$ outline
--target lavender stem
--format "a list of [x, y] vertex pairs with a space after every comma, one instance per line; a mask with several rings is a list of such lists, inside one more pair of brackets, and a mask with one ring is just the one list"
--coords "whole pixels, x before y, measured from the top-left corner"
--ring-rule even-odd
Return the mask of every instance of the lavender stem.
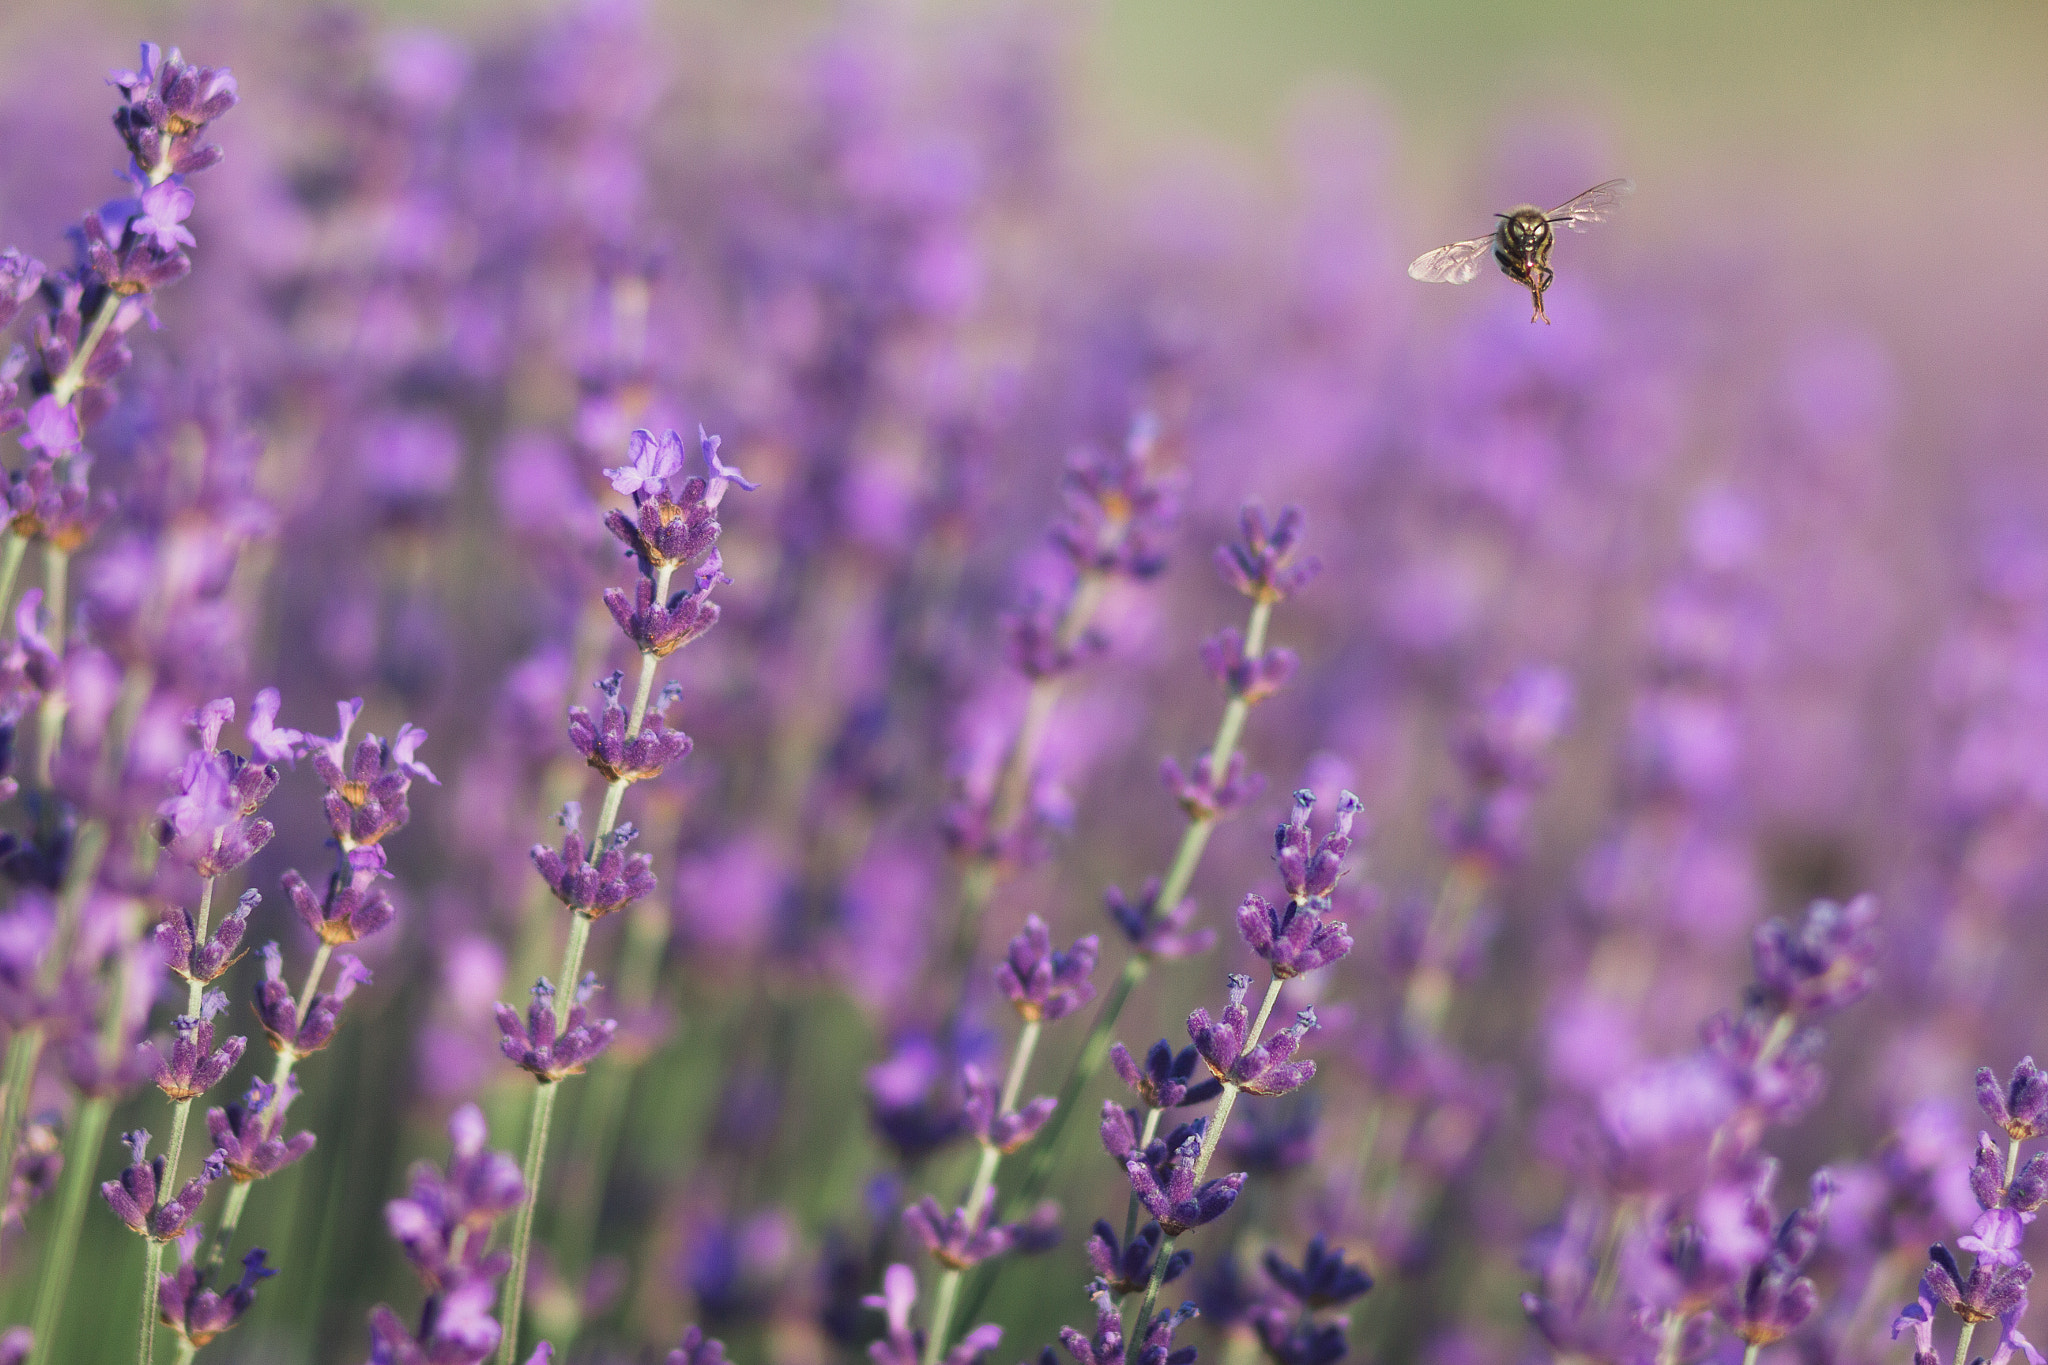
[[85, 1208], [92, 1185], [94, 1166], [111, 1114], [112, 1100], [95, 1096], [80, 1104], [65, 1148], [63, 1181], [53, 1223], [45, 1249], [33, 1319], [33, 1344], [26, 1365], [47, 1365], [51, 1355], [75, 1256]]
[[4, 545], [0, 545], [0, 612], [11, 619], [13, 604], [13, 591], [29, 542], [20, 532], [10, 529], [5, 536]]

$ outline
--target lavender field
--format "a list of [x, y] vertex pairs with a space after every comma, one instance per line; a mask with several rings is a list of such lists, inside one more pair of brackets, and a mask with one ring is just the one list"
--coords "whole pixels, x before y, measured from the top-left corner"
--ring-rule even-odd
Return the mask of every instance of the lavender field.
[[[1791, 5], [1690, 28], [1599, 3], [1446, 18], [1155, 4], [763, 5], [758, 13], [573, 0], [421, 15], [317, 6], [131, 6], [0, 16], [0, 419], [9, 518], [0, 540], [0, 1364], [537, 1365], [1704, 1365], [2048, 1365], [2029, 1334], [2030, 1225], [2047, 1200], [2048, 688], [2048, 296], [2040, 6], [1964, 3], [1939, 20], [1881, 3], [1852, 31]], [[1592, 233], [1560, 232], [1546, 326], [1490, 261], [1459, 290], [1408, 278], [1416, 254], [1623, 174], [1637, 190]]]

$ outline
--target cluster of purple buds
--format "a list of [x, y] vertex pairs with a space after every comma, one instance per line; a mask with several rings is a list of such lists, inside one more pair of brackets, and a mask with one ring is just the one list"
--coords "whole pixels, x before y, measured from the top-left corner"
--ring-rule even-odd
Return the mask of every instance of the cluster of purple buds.
[[1347, 1355], [1349, 1318], [1343, 1315], [1319, 1320], [1311, 1315], [1347, 1304], [1372, 1289], [1373, 1279], [1361, 1268], [1346, 1261], [1342, 1249], [1331, 1250], [1320, 1233], [1309, 1244], [1302, 1265], [1296, 1266], [1271, 1249], [1265, 1255], [1263, 1265], [1278, 1292], [1253, 1304], [1246, 1313], [1266, 1357], [1277, 1365], [1329, 1365]]
[[[606, 589], [603, 600], [620, 628], [642, 653], [661, 659], [706, 632], [717, 622], [721, 609], [709, 599], [716, 585], [727, 582], [715, 544], [721, 530], [715, 514], [729, 486], [750, 490], [758, 487], [718, 458], [720, 440], [699, 430], [700, 448], [711, 474], [691, 477], [672, 495], [669, 482], [682, 472], [683, 455], [680, 437], [673, 430], [658, 438], [643, 430], [632, 433], [628, 465], [605, 470], [615, 490], [632, 497], [636, 512], [631, 518], [616, 510], [607, 516], [607, 526], [639, 563], [641, 576], [631, 597], [619, 588]], [[702, 557], [689, 586], [668, 594], [667, 586], [673, 573], [698, 561]]]
[[277, 786], [279, 774], [272, 764], [256, 764], [217, 746], [221, 730], [235, 715], [233, 699], [220, 698], [206, 704], [187, 718], [200, 735], [201, 747], [187, 756], [176, 780], [176, 794], [158, 806], [157, 838], [165, 853], [203, 878], [215, 878], [244, 864], [268, 843], [276, 831], [270, 822], [254, 814]]
[[1197, 1048], [1190, 1046], [1176, 1054], [1167, 1039], [1159, 1039], [1151, 1046], [1141, 1067], [1121, 1041], [1110, 1049], [1110, 1061], [1120, 1078], [1133, 1089], [1146, 1107], [1162, 1110], [1208, 1102], [1221, 1093], [1222, 1081], [1212, 1077], [1197, 1082], [1192, 1079], [1200, 1056]]
[[1756, 982], [1752, 994], [1755, 1004], [1803, 1019], [1837, 1011], [1859, 1001], [1875, 983], [1877, 905], [1873, 896], [1862, 895], [1844, 905], [1824, 900], [1813, 903], [1796, 929], [1775, 918], [1757, 929], [1752, 946]]
[[531, 859], [556, 898], [573, 911], [594, 920], [617, 911], [654, 891], [656, 883], [649, 854], [626, 854], [625, 849], [638, 835], [637, 827], [627, 821], [602, 837], [593, 853], [580, 830], [581, 804], [569, 801], [557, 818], [567, 831], [561, 850], [537, 843], [530, 851]]
[[1080, 938], [1065, 952], [1052, 948], [1048, 927], [1037, 915], [1028, 916], [1023, 930], [1011, 939], [1005, 959], [996, 967], [996, 982], [1023, 1021], [1053, 1023], [1068, 1016], [1093, 1000], [1097, 991], [1090, 979], [1099, 955], [1099, 938], [1093, 934]]
[[159, 1276], [158, 1303], [160, 1320], [196, 1351], [236, 1325], [254, 1304], [258, 1283], [278, 1273], [266, 1265], [267, 1252], [259, 1246], [244, 1254], [240, 1279], [223, 1293], [207, 1286], [207, 1271], [198, 1252], [202, 1241], [200, 1229], [195, 1223], [176, 1239], [181, 1263], [175, 1272]]
[[1020, 609], [1004, 614], [1005, 660], [1025, 678], [1036, 681], [1059, 677], [1075, 671], [1103, 655], [1110, 645], [1107, 635], [1092, 627], [1071, 635], [1063, 629], [1064, 603], [1035, 596]]
[[226, 1155], [216, 1150], [207, 1157], [199, 1173], [160, 1204], [157, 1197], [165, 1190], [168, 1176], [166, 1156], [147, 1157], [150, 1136], [145, 1130], [134, 1130], [122, 1139], [131, 1151], [131, 1161], [115, 1180], [101, 1184], [101, 1193], [117, 1217], [132, 1230], [155, 1241], [171, 1242], [184, 1233], [203, 1201], [208, 1187], [226, 1173]]
[[439, 778], [415, 756], [427, 733], [406, 723], [389, 742], [371, 733], [350, 748], [349, 736], [364, 707], [360, 697], [336, 704], [340, 725], [335, 738], [305, 737], [304, 744], [316, 772], [328, 789], [322, 803], [336, 840], [344, 851], [376, 843], [408, 822], [410, 815], [407, 796], [414, 777], [439, 786]]
[[155, 1084], [173, 1102], [187, 1101], [203, 1094], [222, 1079], [241, 1057], [246, 1046], [245, 1037], [232, 1036], [215, 1049], [213, 1019], [228, 1007], [226, 993], [215, 990], [203, 994], [199, 1016], [179, 1016], [172, 1022], [175, 1036], [167, 1052], [154, 1043], [146, 1044]]
[[666, 1358], [665, 1365], [726, 1365], [723, 1342], [706, 1336], [698, 1326], [692, 1325], [685, 1332], [678, 1348], [670, 1352]]
[[2008, 1150], [2002, 1155], [1990, 1135], [1981, 1133], [1968, 1184], [1982, 1212], [1957, 1245], [1975, 1257], [1967, 1274], [1944, 1243], [1934, 1243], [1914, 1302], [1905, 1306], [1892, 1325], [1894, 1340], [1910, 1329], [1914, 1335], [1914, 1365], [1937, 1360], [1932, 1337], [1936, 1306], [1945, 1306], [1964, 1322], [1966, 1333], [1995, 1318], [2001, 1325], [2001, 1342], [1991, 1360], [2006, 1365], [2017, 1350], [2033, 1365], [2042, 1365], [2044, 1357], [2018, 1328], [2027, 1308], [2027, 1288], [2034, 1270], [2022, 1253], [2024, 1231], [2048, 1199], [2048, 1154], [2037, 1153], [2020, 1165], [2019, 1144], [2048, 1132], [2048, 1080], [2029, 1057], [2022, 1060], [2004, 1085], [1988, 1067], [1975, 1073], [1977, 1097], [1985, 1116], [2007, 1134]]
[[[1118, 1296], [1146, 1291], [1154, 1271], [1164, 1234], [1158, 1222], [1148, 1222], [1134, 1234], [1128, 1244], [1120, 1244], [1116, 1231], [1107, 1220], [1097, 1220], [1084, 1250], [1092, 1267], [1111, 1293]], [[1161, 1278], [1162, 1285], [1178, 1279], [1194, 1261], [1193, 1251], [1178, 1249], [1171, 1253]]]
[[1157, 1220], [1168, 1236], [1175, 1236], [1219, 1218], [1232, 1207], [1248, 1176], [1241, 1172], [1197, 1183], [1195, 1174], [1202, 1142], [1192, 1133], [1173, 1148], [1163, 1168], [1157, 1168], [1136, 1156], [1126, 1162], [1127, 1177], [1142, 1206]]
[[1156, 959], [1171, 960], [1203, 954], [1215, 944], [1215, 930], [1190, 926], [1197, 907], [1192, 897], [1184, 898], [1174, 905], [1163, 909], [1157, 905], [1162, 884], [1156, 876], [1146, 880], [1135, 902], [1114, 885], [1104, 894], [1107, 911], [1134, 951]]
[[[303, 924], [325, 944], [342, 945], [360, 941], [388, 926], [396, 917], [396, 907], [377, 882], [390, 877], [382, 844], [366, 844], [339, 853], [337, 869], [329, 875], [324, 895], [317, 894], [296, 869], [286, 871], [280, 880]], [[330, 845], [339, 849], [338, 841], [330, 841]]]
[[1289, 820], [1277, 827], [1275, 835], [1275, 863], [1290, 900], [1297, 902], [1327, 902], [1344, 872], [1343, 862], [1353, 844], [1353, 829], [1363, 804], [1348, 790], [1340, 795], [1331, 829], [1317, 841], [1309, 825], [1317, 800], [1312, 790], [1296, 790]]
[[[1171, 1340], [1180, 1327], [1198, 1315], [1193, 1303], [1184, 1303], [1174, 1311], [1158, 1313], [1149, 1324], [1140, 1324], [1136, 1334], [1137, 1354], [1130, 1356], [1123, 1328], [1122, 1312], [1106, 1288], [1098, 1288], [1092, 1296], [1098, 1313], [1096, 1332], [1087, 1338], [1074, 1328], [1061, 1328], [1060, 1341], [1078, 1365], [1193, 1365], [1197, 1354], [1195, 1346], [1174, 1347]], [[1041, 1356], [1039, 1365], [1052, 1365], [1054, 1357], [1049, 1346]]]
[[243, 892], [234, 909], [221, 919], [203, 942], [197, 940], [197, 923], [189, 908], [167, 907], [153, 935], [168, 969], [188, 981], [204, 985], [213, 982], [245, 954], [237, 952], [246, 931], [248, 918], [261, 899], [261, 893], [253, 889]]
[[607, 1048], [618, 1028], [616, 1019], [590, 1020], [588, 1003], [599, 987], [594, 973], [588, 973], [578, 985], [571, 1007], [558, 1026], [555, 1005], [556, 989], [544, 976], [536, 982], [524, 1020], [511, 1006], [499, 1002], [495, 1008], [504, 1056], [544, 1085], [583, 1072], [586, 1066]]
[[1123, 450], [1114, 455], [1083, 451], [1069, 459], [1063, 483], [1068, 514], [1053, 528], [1053, 542], [1078, 573], [1125, 576], [1141, 581], [1159, 575], [1167, 565], [1166, 546], [1179, 519], [1179, 480], [1155, 468], [1159, 425], [1148, 415], [1141, 415], [1132, 425]]
[[1242, 751], [1233, 752], [1220, 779], [1215, 773], [1212, 755], [1204, 753], [1196, 759], [1191, 771], [1183, 768], [1177, 760], [1170, 756], [1162, 760], [1160, 774], [1162, 783], [1191, 821], [1212, 821], [1231, 813], [1263, 793], [1265, 786], [1264, 775], [1249, 772], [1247, 759]]
[[297, 1003], [283, 977], [282, 953], [274, 940], [263, 947], [264, 977], [255, 990], [254, 1009], [274, 1050], [301, 1058], [323, 1049], [333, 1037], [342, 1007], [359, 986], [370, 983], [371, 972], [355, 956], [343, 955], [338, 960], [336, 978], [332, 989], [314, 994], [301, 1018]]
[[1218, 548], [1214, 559], [1227, 581], [1244, 595], [1264, 604], [1277, 604], [1310, 582], [1321, 566], [1313, 556], [1297, 560], [1305, 520], [1299, 508], [1286, 507], [1276, 521], [1269, 524], [1263, 508], [1251, 504], [1242, 510], [1240, 520], [1242, 540]]
[[229, 1174], [240, 1183], [268, 1176], [302, 1158], [315, 1144], [315, 1135], [304, 1130], [288, 1138], [282, 1136], [288, 1107], [299, 1092], [295, 1076], [286, 1076], [282, 1090], [260, 1079], [253, 1079], [242, 1100], [207, 1111], [208, 1131], [217, 1149], [223, 1153]]
[[[882, 1311], [885, 1317], [885, 1334], [868, 1346], [868, 1355], [875, 1365], [922, 1365], [926, 1333], [911, 1326], [910, 1317], [916, 1303], [918, 1290], [915, 1272], [906, 1264], [894, 1263], [884, 1273], [882, 1294], [863, 1297], [864, 1306]], [[1002, 1328], [986, 1323], [965, 1333], [957, 1344], [940, 1359], [942, 1365], [979, 1365], [1001, 1342]]]
[[681, 685], [673, 681], [665, 685], [654, 707], [649, 710], [638, 733], [628, 738], [629, 718], [627, 709], [618, 702], [624, 674], [614, 671], [595, 685], [606, 698], [600, 717], [594, 718], [583, 706], [570, 709], [568, 733], [572, 746], [609, 782], [635, 782], [657, 778], [668, 764], [679, 762], [691, 752], [692, 740], [683, 731], [666, 729], [660, 714], [681, 697]]
[[[1832, 1176], [1824, 1168], [1812, 1177], [1809, 1202], [1786, 1216], [1767, 1243], [1768, 1251], [1751, 1265], [1721, 1310], [1733, 1333], [1754, 1347], [1778, 1341], [1805, 1323], [1817, 1308], [1818, 1296], [1814, 1283], [1800, 1273], [1819, 1246], [1827, 1205], [1833, 1192]], [[1769, 1205], [1764, 1198], [1756, 1200], [1760, 1235], [1768, 1231]]]
[[1021, 1228], [1014, 1224], [997, 1224], [992, 1221], [992, 1200], [984, 1201], [982, 1207], [972, 1212], [961, 1207], [946, 1213], [935, 1197], [928, 1194], [904, 1211], [903, 1223], [938, 1263], [951, 1269], [967, 1269], [1018, 1247]]
[[133, 157], [135, 170], [142, 175], [189, 174], [208, 168], [221, 160], [221, 148], [203, 141], [207, 127], [234, 107], [238, 98], [234, 79], [226, 68], [208, 68], [185, 63], [175, 47], [167, 55], [154, 43], [141, 44], [140, 65], [136, 71], [115, 73], [109, 80], [122, 92], [124, 103], [114, 116], [115, 125]]
[[1020, 1109], [1005, 1113], [999, 1111], [999, 1088], [995, 1079], [974, 1063], [967, 1063], [962, 1068], [963, 1109], [969, 1131], [983, 1144], [1006, 1154], [1014, 1152], [1034, 1138], [1054, 1111], [1057, 1102], [1052, 1096], [1039, 1096]]
[[1247, 653], [1245, 637], [1234, 627], [1227, 627], [1201, 644], [1199, 652], [1204, 665], [1230, 696], [1253, 705], [1276, 695], [1298, 668], [1298, 658], [1293, 651], [1282, 648], [1269, 648], [1255, 656]]
[[1216, 1079], [1255, 1095], [1276, 1096], [1291, 1093], [1315, 1075], [1314, 1061], [1291, 1061], [1306, 1034], [1317, 1026], [1314, 1008], [1300, 1010], [1294, 1025], [1278, 1031], [1261, 1042], [1249, 1037], [1253, 1019], [1243, 1003], [1252, 981], [1241, 973], [1229, 976], [1229, 1004], [1220, 1018], [1212, 1018], [1206, 1007], [1198, 1007], [1188, 1016], [1187, 1027], [1198, 1053]]
[[486, 1149], [486, 1123], [475, 1105], [463, 1105], [448, 1123], [453, 1151], [445, 1173], [425, 1163], [415, 1166], [407, 1196], [386, 1204], [386, 1223], [428, 1291], [416, 1326], [409, 1327], [387, 1306], [379, 1305], [372, 1315], [372, 1365], [479, 1365], [498, 1345], [503, 1332], [493, 1315], [497, 1280], [511, 1264], [506, 1251], [488, 1251], [494, 1225], [521, 1204], [525, 1191], [518, 1164], [508, 1155]]

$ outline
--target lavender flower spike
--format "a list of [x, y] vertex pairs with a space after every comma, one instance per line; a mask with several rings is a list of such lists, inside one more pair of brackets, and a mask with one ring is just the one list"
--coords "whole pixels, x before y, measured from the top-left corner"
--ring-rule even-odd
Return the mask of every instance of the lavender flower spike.
[[353, 955], [339, 957], [334, 988], [314, 995], [302, 1020], [298, 1016], [296, 1002], [283, 979], [282, 953], [274, 940], [263, 947], [265, 977], [258, 985], [253, 1005], [273, 1050], [300, 1058], [323, 1049], [333, 1036], [342, 1006], [359, 986], [371, 982], [369, 970]]
[[1048, 928], [1037, 915], [1028, 916], [1023, 930], [1010, 941], [1006, 959], [996, 967], [997, 983], [1024, 1021], [1053, 1022], [1068, 1016], [1091, 1001], [1097, 993], [1090, 979], [1099, 951], [1099, 938], [1092, 934], [1079, 939], [1064, 953], [1052, 948]]
[[236, 906], [216, 925], [205, 943], [195, 943], [197, 927], [192, 911], [181, 907], [166, 907], [153, 934], [168, 969], [190, 982], [205, 984], [213, 982], [244, 955], [237, 952], [253, 909], [261, 902], [261, 893], [253, 889], [243, 892]]
[[243, 1274], [224, 1294], [207, 1287], [206, 1272], [198, 1263], [199, 1227], [195, 1223], [178, 1238], [181, 1263], [177, 1272], [160, 1275], [158, 1298], [161, 1321], [195, 1349], [203, 1347], [238, 1323], [254, 1302], [258, 1283], [278, 1273], [266, 1265], [267, 1252], [262, 1248], [251, 1249], [243, 1258]]
[[1006, 1113], [998, 1113], [999, 1089], [998, 1082], [975, 1063], [967, 1063], [963, 1068], [963, 1109], [970, 1131], [983, 1143], [1005, 1154], [1014, 1152], [1034, 1137], [1054, 1111], [1057, 1102], [1052, 1096], [1039, 1096], [1019, 1110]]
[[1929, 1250], [1930, 1264], [1922, 1277], [1923, 1292], [1951, 1309], [1966, 1322], [1974, 1324], [1988, 1321], [2012, 1309], [2022, 1299], [2033, 1269], [2024, 1261], [2008, 1266], [1992, 1266], [1980, 1261], [1966, 1277], [1945, 1245], [1936, 1242]]
[[1340, 795], [1332, 830], [1312, 845], [1309, 822], [1318, 798], [1305, 788], [1294, 793], [1294, 807], [1289, 820], [1277, 828], [1275, 861], [1290, 898], [1297, 902], [1330, 897], [1343, 873], [1343, 860], [1352, 846], [1352, 830], [1363, 803], [1347, 790]]
[[1326, 920], [1316, 909], [1321, 902], [1290, 900], [1279, 908], [1254, 893], [1248, 893], [1235, 914], [1241, 936], [1257, 955], [1269, 962], [1274, 978], [1289, 979], [1331, 964], [1345, 956], [1354, 946], [1345, 922]]
[[600, 718], [594, 719], [585, 707], [573, 707], [569, 712], [568, 736], [573, 747], [584, 757], [588, 765], [611, 782], [634, 782], [656, 778], [668, 764], [679, 762], [691, 752], [692, 741], [685, 732], [665, 728], [662, 719], [650, 709], [637, 736], [626, 737], [630, 716], [618, 700], [623, 675], [615, 671], [595, 684], [607, 698]]
[[620, 825], [608, 835], [593, 859], [577, 825], [572, 802], [560, 819], [568, 829], [561, 851], [536, 843], [529, 853], [538, 871], [557, 899], [575, 912], [595, 921], [651, 893], [656, 885], [649, 854], [626, 855], [625, 848], [638, 834], [637, 828], [629, 822]]
[[1195, 1170], [1201, 1141], [1191, 1136], [1180, 1144], [1167, 1165], [1163, 1182], [1144, 1161], [1134, 1158], [1126, 1163], [1127, 1176], [1142, 1205], [1156, 1218], [1167, 1235], [1174, 1236], [1218, 1218], [1233, 1205], [1247, 1177], [1241, 1172], [1195, 1185]]
[[1312, 1311], [1337, 1307], [1370, 1291], [1374, 1282], [1372, 1276], [1361, 1267], [1347, 1263], [1342, 1249], [1330, 1250], [1324, 1236], [1318, 1233], [1308, 1245], [1302, 1266], [1297, 1267], [1287, 1262], [1275, 1251], [1267, 1251], [1263, 1264], [1276, 1285], [1304, 1308]]
[[677, 1349], [670, 1352], [664, 1365], [727, 1365], [723, 1342], [717, 1339], [707, 1338], [700, 1328], [693, 1324], [685, 1332]]
[[[862, 1305], [883, 1311], [886, 1322], [885, 1336], [869, 1345], [868, 1354], [874, 1365], [921, 1365], [925, 1333], [910, 1326], [910, 1315], [918, 1295], [915, 1273], [906, 1263], [891, 1264], [884, 1273], [882, 1294], [863, 1297]], [[1000, 1343], [1003, 1329], [990, 1323], [972, 1329], [942, 1359], [942, 1365], [978, 1365]]]
[[1092, 1297], [1098, 1312], [1096, 1333], [1087, 1339], [1073, 1328], [1061, 1328], [1061, 1342], [1078, 1365], [1192, 1365], [1196, 1358], [1196, 1347], [1172, 1347], [1173, 1333], [1198, 1314], [1193, 1303], [1185, 1303], [1170, 1313], [1161, 1312], [1148, 1324], [1140, 1324], [1137, 1331], [1139, 1350], [1134, 1359], [1127, 1356], [1127, 1345], [1122, 1332], [1122, 1312], [1104, 1287], [1096, 1287]]
[[165, 1156], [146, 1157], [150, 1134], [138, 1129], [123, 1138], [131, 1153], [131, 1161], [116, 1180], [103, 1183], [100, 1191], [115, 1214], [132, 1230], [155, 1241], [170, 1242], [183, 1233], [205, 1197], [207, 1187], [226, 1172], [226, 1157], [218, 1150], [208, 1156], [200, 1172], [161, 1205], [156, 1202], [167, 1175]]
[[545, 1085], [579, 1073], [609, 1045], [619, 1025], [616, 1020], [608, 1019], [589, 1022], [587, 1004], [597, 989], [595, 974], [586, 974], [558, 1034], [555, 1011], [555, 987], [543, 976], [532, 989], [532, 999], [524, 1021], [510, 1006], [500, 1003], [495, 1007], [504, 1055]]
[[287, 1109], [299, 1092], [296, 1077], [287, 1075], [281, 1097], [275, 1087], [260, 1079], [253, 1079], [242, 1100], [207, 1111], [208, 1133], [225, 1158], [230, 1176], [244, 1183], [267, 1176], [298, 1160], [315, 1146], [315, 1134], [303, 1130], [288, 1139], [281, 1137]]
[[1312, 580], [1321, 564], [1313, 557], [1293, 562], [1302, 538], [1303, 516], [1299, 508], [1287, 507], [1270, 526], [1262, 507], [1248, 504], [1242, 511], [1240, 521], [1242, 540], [1217, 549], [1214, 560], [1226, 581], [1257, 603], [1274, 604], [1284, 600]]
[[216, 1050], [213, 1045], [214, 1029], [212, 1020], [228, 1006], [225, 992], [207, 991], [203, 998], [199, 1017], [179, 1016], [173, 1023], [175, 1037], [167, 1054], [153, 1042], [142, 1045], [150, 1056], [154, 1082], [173, 1102], [194, 1099], [218, 1083], [242, 1056], [247, 1040], [239, 1036], [229, 1038]]
[[288, 870], [280, 880], [303, 924], [325, 943], [337, 946], [362, 940], [388, 926], [396, 918], [396, 908], [377, 882], [389, 878], [384, 850], [379, 843], [351, 848], [340, 858], [340, 866], [329, 877], [324, 895], [317, 895], [297, 870]]
[[906, 1209], [902, 1219], [904, 1226], [920, 1240], [936, 1261], [952, 1269], [966, 1269], [1009, 1251], [1017, 1242], [1018, 1228], [1014, 1225], [990, 1224], [988, 1202], [974, 1215], [959, 1207], [946, 1214], [934, 1196], [926, 1195], [922, 1200]]
[[[1111, 1291], [1118, 1295], [1144, 1292], [1150, 1281], [1164, 1234], [1158, 1222], [1149, 1222], [1133, 1236], [1129, 1244], [1120, 1246], [1114, 1228], [1105, 1220], [1097, 1220], [1085, 1249], [1091, 1265]], [[1185, 1248], [1172, 1252], [1162, 1277], [1162, 1285], [1176, 1280], [1193, 1262], [1193, 1253]]]
[[1188, 1033], [1213, 1075], [1254, 1095], [1276, 1096], [1297, 1089], [1316, 1073], [1313, 1061], [1290, 1062], [1304, 1035], [1317, 1026], [1313, 1008], [1299, 1012], [1296, 1024], [1271, 1036], [1263, 1044], [1248, 1047], [1251, 1018], [1243, 1003], [1251, 979], [1235, 973], [1229, 979], [1229, 1004], [1220, 1020], [1213, 1020], [1205, 1007], [1199, 1007], [1187, 1018]]
[[1126, 1085], [1136, 1092], [1147, 1107], [1165, 1109], [1203, 1103], [1221, 1093], [1222, 1082], [1214, 1077], [1190, 1083], [1200, 1055], [1195, 1047], [1184, 1048], [1176, 1055], [1168, 1041], [1160, 1038], [1148, 1050], [1142, 1069], [1122, 1043], [1115, 1043], [1110, 1050], [1110, 1062]]
[[2007, 1084], [2002, 1086], [1990, 1068], [1980, 1068], [1974, 1077], [1978, 1101], [1985, 1114], [2014, 1140], [2028, 1140], [2048, 1133], [2048, 1075], [2037, 1068], [2032, 1057], [2028, 1056], [2019, 1063]]

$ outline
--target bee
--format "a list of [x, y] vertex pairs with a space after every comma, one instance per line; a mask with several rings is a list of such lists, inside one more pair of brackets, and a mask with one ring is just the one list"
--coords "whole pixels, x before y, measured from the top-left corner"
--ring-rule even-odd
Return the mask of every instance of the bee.
[[1530, 321], [1549, 322], [1543, 306], [1543, 296], [1555, 276], [1548, 261], [1558, 226], [1581, 232], [1588, 225], [1604, 221], [1634, 187], [1628, 179], [1615, 179], [1597, 185], [1547, 213], [1532, 205], [1523, 205], [1496, 215], [1499, 224], [1491, 235], [1445, 245], [1416, 258], [1407, 271], [1412, 278], [1426, 282], [1467, 283], [1476, 277], [1488, 248], [1506, 276], [1530, 290], [1535, 310]]

